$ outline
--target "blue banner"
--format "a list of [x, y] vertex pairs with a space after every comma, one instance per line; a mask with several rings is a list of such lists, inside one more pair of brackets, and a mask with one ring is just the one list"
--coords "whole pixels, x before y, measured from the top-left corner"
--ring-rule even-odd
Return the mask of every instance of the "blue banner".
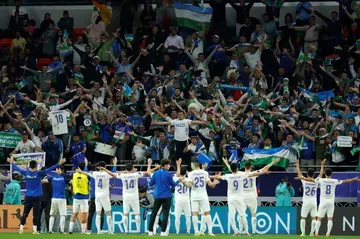
[[[257, 218], [257, 234], [297, 234], [297, 207], [284, 207], [280, 208], [270, 207], [258, 207]], [[233, 232], [230, 225], [228, 217], [228, 207], [224, 206], [211, 206], [211, 213], [213, 224], [213, 234], [232, 234]], [[123, 219], [123, 206], [113, 206], [112, 209], [113, 229], [115, 233], [123, 233], [124, 229], [122, 221]], [[129, 233], [136, 233], [135, 215], [132, 213], [129, 214]], [[141, 233], [146, 233], [148, 229], [151, 212], [150, 210], [146, 219], [141, 221]], [[172, 206], [170, 217], [170, 221], [171, 225], [170, 230], [170, 234], [175, 234], [175, 227], [174, 223], [175, 219], [174, 211]], [[186, 233], [186, 226], [185, 217], [182, 215], [180, 223], [180, 233]], [[250, 231], [251, 233], [251, 215], [248, 209], [247, 214], [247, 219]], [[92, 226], [93, 232], [96, 232], [95, 220], [94, 218]], [[104, 225], [104, 230], [107, 230], [107, 225]], [[201, 220], [199, 220], [199, 229], [201, 225]], [[194, 233], [193, 226], [191, 233]], [[141, 214], [143, 213], [143, 209], [141, 209]]]
[[218, 87], [220, 88], [233, 90], [248, 91], [251, 89], [248, 87], [240, 86], [236, 85], [224, 84], [219, 84]]

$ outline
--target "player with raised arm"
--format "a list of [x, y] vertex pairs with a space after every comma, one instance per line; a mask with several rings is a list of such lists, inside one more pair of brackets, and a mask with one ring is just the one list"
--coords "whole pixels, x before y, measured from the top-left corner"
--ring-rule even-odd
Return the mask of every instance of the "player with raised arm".
[[333, 224], [333, 217], [335, 206], [335, 193], [337, 185], [339, 185], [354, 182], [358, 182], [360, 181], [357, 177], [350, 179], [341, 180], [337, 179], [331, 179], [332, 173], [332, 169], [328, 167], [325, 171], [326, 178], [321, 178], [311, 179], [303, 177], [299, 177], [299, 179], [304, 180], [310, 182], [315, 182], [319, 184], [320, 188], [320, 202], [318, 212], [317, 220], [315, 226], [315, 236], [318, 236], [322, 218], [324, 218], [327, 214], [328, 220], [326, 237], [330, 237], [330, 235]]
[[109, 175], [116, 178], [121, 179], [123, 187], [123, 214], [124, 212], [123, 220], [125, 233], [128, 234], [128, 216], [131, 208], [135, 215], [136, 229], [137, 233], [140, 233], [140, 205], [139, 198], [138, 183], [138, 179], [142, 177], [148, 173], [146, 172], [134, 172], [133, 164], [126, 164], [126, 173], [113, 173], [108, 170], [104, 169]]
[[198, 228], [198, 224], [199, 208], [204, 214], [204, 218], [208, 228], [208, 236], [215, 236], [212, 231], [212, 221], [210, 213], [210, 205], [208, 196], [206, 188], [207, 184], [210, 187], [214, 188], [219, 182], [218, 180], [211, 181], [208, 172], [201, 168], [201, 164], [198, 160], [194, 160], [194, 167], [195, 169], [188, 174], [188, 179], [182, 183], [191, 188], [191, 207], [193, 216], [192, 217], [193, 227], [194, 225], [195, 236], [200, 236]]
[[[254, 235], [258, 234], [256, 232], [257, 218], [256, 220], [257, 206], [258, 208], [257, 202], [258, 196], [256, 184], [256, 177], [251, 177], [249, 178], [245, 178], [243, 182], [243, 191], [244, 203], [246, 207], [245, 210], [246, 212], [246, 208], [249, 208], [252, 218], [251, 217], [252, 230], [252, 234]], [[268, 171], [272, 166], [280, 161], [280, 158], [277, 158], [263, 168], [257, 171], [257, 172]], [[249, 174], [253, 173], [252, 170], [252, 165], [250, 160], [248, 160], [244, 166], [246, 175], [247, 174]]]
[[270, 173], [267, 168], [262, 171], [249, 173], [241, 172], [238, 169], [238, 164], [234, 163], [233, 162], [230, 166], [226, 158], [222, 158], [224, 163], [230, 170], [231, 174], [222, 175], [217, 175], [213, 177], [219, 180], [224, 180], [228, 182], [228, 187], [227, 192], [229, 212], [230, 224], [234, 232], [234, 236], [238, 236], [239, 232], [236, 226], [235, 220], [236, 212], [240, 216], [242, 224], [245, 230], [245, 235], [250, 236], [248, 229], [248, 225], [246, 219], [246, 212], [245, 214], [246, 207], [244, 203], [243, 192], [243, 187], [244, 179], [259, 176], [268, 173]]
[[[306, 235], [305, 230], [306, 223], [306, 219], [309, 213], [310, 213], [312, 219], [310, 236], [314, 235], [316, 221], [317, 211], [317, 194], [316, 194], [318, 187], [318, 183], [301, 180], [303, 188], [303, 202], [301, 210], [301, 220], [300, 222], [301, 236], [305, 236]], [[312, 179], [314, 179], [315, 172], [314, 170], [310, 168], [307, 172], [307, 178]], [[301, 172], [299, 164], [299, 160], [296, 161], [296, 166], [297, 174], [300, 178], [304, 177], [302, 173]], [[324, 167], [326, 160], [325, 158], [321, 163], [321, 169], [318, 178], [322, 178], [324, 170]]]
[[47, 178], [42, 180], [42, 183], [51, 183], [52, 185], [52, 194], [50, 214], [49, 225], [49, 233], [53, 233], [53, 230], [55, 218], [55, 217], [58, 211], [60, 215], [60, 233], [64, 234], [65, 222], [65, 218], [67, 214], [66, 192], [65, 192], [67, 184], [70, 181], [65, 177], [64, 170], [64, 169], [62, 165], [61, 165], [56, 168], [56, 174], [51, 175]]
[[[175, 188], [175, 197], [174, 195], [175, 201], [175, 206], [174, 210], [175, 214], [175, 224], [176, 234], [179, 234], [180, 230], [180, 219], [183, 211], [186, 219], [186, 222], [187, 234], [190, 234], [191, 225], [191, 221], [190, 219], [191, 215], [190, 202], [189, 187], [180, 182]], [[186, 177], [187, 170], [186, 167], [181, 167], [182, 158], [181, 160], [181, 158], [176, 162], [177, 164], [177, 172], [175, 176], [174, 174], [174, 181], [178, 181], [180, 176]]]
[[38, 218], [40, 216], [40, 200], [43, 193], [42, 190], [42, 186], [41, 177], [49, 173], [67, 161], [64, 159], [60, 160], [59, 164], [57, 164], [44, 170], [38, 170], [38, 165], [35, 159], [29, 162], [29, 169], [25, 170], [17, 166], [14, 161], [12, 157], [6, 160], [11, 164], [14, 171], [18, 171], [21, 174], [25, 176], [26, 188], [26, 194], [23, 214], [20, 221], [20, 226], [19, 233], [22, 234], [24, 229], [24, 225], [26, 224], [26, 220], [31, 210], [33, 210], [33, 234], [40, 234], [37, 230]]
[[87, 175], [95, 180], [95, 196], [96, 218], [96, 225], [98, 234], [101, 234], [101, 212], [103, 208], [107, 216], [108, 234], [114, 234], [112, 230], [111, 207], [110, 196], [110, 192], [109, 188], [111, 175], [108, 174], [105, 170], [106, 162], [102, 161], [98, 163], [98, 167], [99, 171], [89, 172], [82, 171], [80, 168], [75, 170], [76, 172]]

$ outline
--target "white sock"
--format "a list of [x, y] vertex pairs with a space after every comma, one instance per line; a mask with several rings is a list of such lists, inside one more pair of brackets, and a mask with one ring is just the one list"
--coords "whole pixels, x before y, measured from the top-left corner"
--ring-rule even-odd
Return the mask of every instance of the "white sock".
[[237, 216], [237, 221], [239, 225], [239, 234], [242, 234], [244, 229], [244, 228], [241, 218], [240, 220], [240, 216]]
[[214, 233], [212, 231], [212, 220], [210, 215], [206, 215], [205, 217], [204, 215], [204, 218], [208, 227], [208, 233], [210, 234]]
[[69, 232], [73, 232], [74, 222], [70, 221], [69, 226]]
[[256, 227], [257, 221], [256, 217], [252, 217], [252, 233], [254, 234], [258, 233], [256, 231]]
[[327, 233], [325, 234], [330, 235], [333, 225], [333, 221], [332, 220], [328, 220], [327, 227]]
[[319, 230], [321, 226], [321, 221], [317, 220], [319, 221], [316, 221], [315, 228], [315, 234], [318, 235], [319, 234]]
[[235, 221], [235, 218], [233, 217], [230, 218], [230, 223], [231, 227], [234, 232], [234, 234], [237, 234], [238, 232]]
[[128, 216], [123, 216], [123, 220], [124, 228], [125, 233], [128, 233]]
[[51, 216], [49, 220], [49, 232], [52, 232], [53, 230], [54, 224], [54, 220], [55, 220], [54, 216]]
[[175, 219], [175, 226], [176, 234], [179, 234], [180, 228], [180, 216], [176, 216]]
[[[243, 225], [244, 231], [246, 233], [248, 233], [248, 226], [247, 221], [245, 216], [242, 216], [241, 219], [241, 223], [239, 224]], [[240, 233], [242, 232], [241, 230]]]
[[193, 214], [192, 219], [193, 225], [195, 234], [198, 233], [199, 233], [198, 226], [198, 216], [194, 216]]
[[140, 215], [136, 215], [135, 218], [136, 225], [136, 229], [137, 233], [140, 233]]
[[20, 230], [23, 231], [24, 227], [24, 225], [20, 225]]
[[204, 217], [204, 215], [202, 215], [201, 219], [201, 223], [200, 232], [204, 233], [206, 229], [206, 221]]
[[37, 225], [33, 225], [33, 232], [37, 232]]
[[100, 233], [101, 229], [101, 216], [100, 215], [96, 215], [96, 224], [97, 232]]
[[311, 226], [311, 234], [315, 233], [315, 231], [316, 219], [312, 219]]
[[113, 230], [112, 225], [112, 220], [111, 216], [107, 216], [107, 220], [108, 230], [111, 234], [113, 232], [112, 228]]
[[190, 216], [187, 216], [186, 218], [186, 222], [187, 234], [190, 234], [191, 227], [191, 223]]
[[304, 234], [305, 234], [305, 227], [306, 223], [305, 219], [301, 219], [300, 224], [301, 233]]
[[82, 223], [81, 226], [81, 230], [82, 234], [85, 234], [86, 233], [86, 229], [87, 225], [86, 223]]
[[65, 228], [65, 216], [60, 216], [60, 232], [64, 232]]

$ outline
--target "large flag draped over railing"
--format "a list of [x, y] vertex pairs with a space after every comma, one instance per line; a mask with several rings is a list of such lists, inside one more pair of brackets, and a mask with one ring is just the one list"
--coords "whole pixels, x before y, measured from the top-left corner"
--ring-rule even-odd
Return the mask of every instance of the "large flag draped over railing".
[[253, 166], [254, 165], [265, 165], [269, 164], [276, 158], [280, 158], [280, 160], [275, 166], [286, 168], [288, 167], [289, 161], [293, 161], [296, 160], [293, 155], [290, 151], [288, 147], [279, 147], [281, 148], [264, 149], [244, 148], [243, 151], [244, 152], [243, 161], [241, 162], [241, 166], [242, 168], [247, 160], [251, 160]]
[[174, 5], [175, 7], [175, 12], [177, 20], [178, 25], [181, 27], [185, 27], [194, 29], [198, 31], [200, 31], [203, 29], [202, 24], [205, 24], [205, 29], [207, 30], [209, 29], [209, 25], [211, 21], [212, 15], [212, 8], [207, 8], [194, 6], [192, 5], [182, 4], [177, 2], [176, 1]]

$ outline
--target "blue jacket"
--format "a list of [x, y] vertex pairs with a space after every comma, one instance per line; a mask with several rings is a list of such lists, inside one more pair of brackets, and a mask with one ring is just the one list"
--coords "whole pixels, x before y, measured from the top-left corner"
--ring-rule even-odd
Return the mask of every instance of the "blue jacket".
[[291, 201], [291, 196], [292, 198], [295, 194], [294, 188], [291, 186], [289, 187], [285, 184], [280, 183], [276, 188], [276, 205], [277, 207], [286, 206], [292, 206]]
[[151, 179], [149, 183], [150, 187], [155, 185], [155, 198], [158, 199], [172, 198], [171, 186], [172, 187], [176, 187], [179, 183], [179, 181], [174, 182], [172, 174], [167, 171], [168, 170], [160, 169], [153, 174]]
[[17, 171], [21, 174], [25, 176], [26, 184], [26, 196], [29, 197], [38, 197], [42, 196], [42, 184], [41, 180], [43, 176], [51, 172], [51, 171], [56, 169], [59, 165], [60, 164], [57, 164], [51, 167], [44, 170], [32, 172], [28, 170], [25, 170], [20, 168], [14, 163], [12, 164], [14, 172], [15, 171]]

